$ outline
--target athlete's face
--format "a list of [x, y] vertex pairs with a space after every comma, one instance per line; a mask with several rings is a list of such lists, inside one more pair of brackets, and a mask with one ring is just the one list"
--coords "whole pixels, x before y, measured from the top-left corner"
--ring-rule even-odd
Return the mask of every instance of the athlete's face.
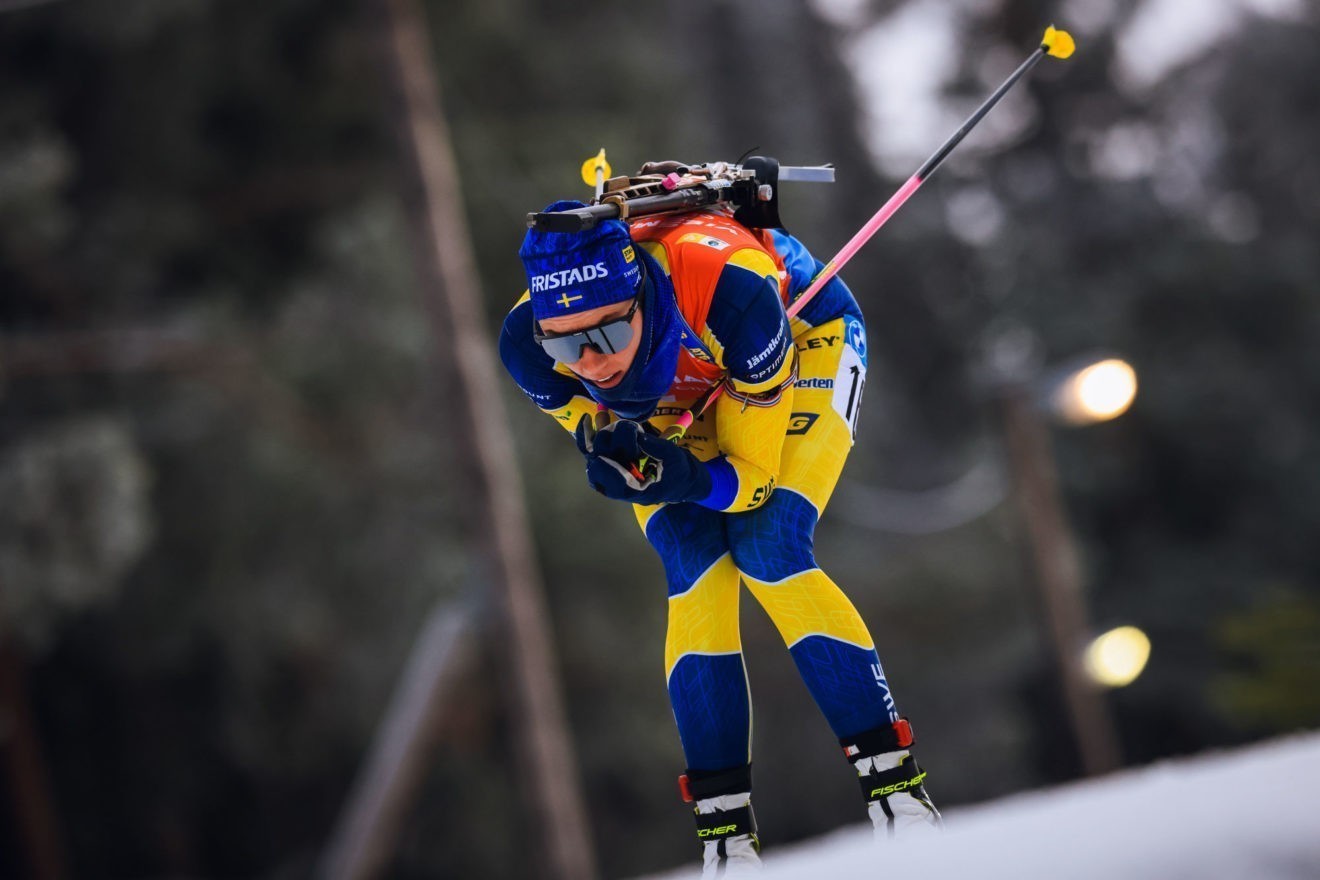
[[[639, 307], [633, 312], [630, 323], [632, 335], [626, 346], [618, 352], [610, 354], [599, 352], [592, 345], [583, 346], [579, 360], [565, 365], [582, 379], [602, 388], [612, 388], [621, 381], [636, 357], [641, 338], [642, 314]], [[632, 306], [632, 301], [625, 301], [566, 316], [542, 319], [539, 323], [543, 333], [559, 335], [590, 329], [605, 323], [625, 319]]]

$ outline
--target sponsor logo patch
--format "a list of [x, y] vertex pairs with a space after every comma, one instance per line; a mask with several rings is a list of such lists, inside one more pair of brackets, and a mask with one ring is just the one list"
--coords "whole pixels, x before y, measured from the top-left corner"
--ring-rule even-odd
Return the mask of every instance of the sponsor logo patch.
[[[603, 261], [593, 264], [536, 275], [531, 278], [530, 289], [532, 293], [542, 292], [584, 283], [609, 276], [609, 271]], [[567, 307], [569, 303], [561, 303]]]
[[783, 341], [784, 333], [784, 327], [782, 323], [775, 337], [771, 340], [763, 350], [749, 360], [747, 364], [749, 368], [756, 366], [766, 359], [780, 350]]
[[920, 787], [927, 775], [926, 771], [922, 771], [918, 775], [911, 779], [902, 781], [889, 785], [876, 788], [872, 790], [868, 796], [868, 800], [874, 800], [891, 795], [898, 792]]
[[789, 420], [789, 425], [786, 435], [803, 435], [807, 433], [819, 417], [818, 413], [811, 413], [792, 413]]
[[848, 344], [852, 346], [865, 364], [867, 353], [867, 346], [865, 330], [862, 324], [854, 318], [850, 318], [847, 325], [846, 334]]
[[693, 357], [698, 360], [710, 363], [714, 362], [713, 357], [702, 348], [691, 347], [685, 346], [685, 350]]
[[723, 250], [729, 247], [729, 243], [720, 239], [697, 232], [693, 232], [683, 235], [678, 239], [678, 243], [695, 243], [718, 250]]
[[833, 347], [840, 337], [836, 336], [822, 336], [808, 339], [796, 347], [799, 352], [811, 349], [818, 349], [828, 347]]

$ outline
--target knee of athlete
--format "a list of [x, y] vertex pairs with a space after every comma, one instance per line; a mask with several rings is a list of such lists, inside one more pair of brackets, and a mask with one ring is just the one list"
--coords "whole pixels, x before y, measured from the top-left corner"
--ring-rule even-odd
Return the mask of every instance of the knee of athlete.
[[816, 515], [809, 503], [796, 494], [776, 491], [765, 505], [748, 512], [728, 515], [725, 526], [731, 557], [739, 570], [748, 577], [765, 582], [775, 582], [816, 567], [813, 552], [813, 537]]

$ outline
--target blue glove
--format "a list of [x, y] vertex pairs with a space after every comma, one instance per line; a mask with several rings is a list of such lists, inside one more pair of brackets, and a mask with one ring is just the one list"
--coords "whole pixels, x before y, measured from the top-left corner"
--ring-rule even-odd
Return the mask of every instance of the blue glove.
[[[628, 443], [636, 434], [627, 428], [616, 435], [615, 431], [625, 424], [638, 428], [638, 423], [624, 420], [610, 423], [598, 431], [594, 426], [595, 421], [592, 415], [585, 414], [580, 418], [575, 431], [575, 439], [579, 450], [589, 461], [602, 455], [607, 455], [621, 462], [635, 461], [643, 455], [638, 445]], [[643, 430], [653, 430], [648, 424]]]
[[[588, 416], [579, 421], [575, 435], [579, 448], [587, 458], [586, 471], [589, 484], [606, 497], [644, 505], [704, 500], [711, 493], [712, 479], [706, 466], [687, 450], [656, 435], [650, 426], [627, 420], [617, 421], [592, 434]], [[645, 474], [638, 470], [638, 463], [647, 458]]]

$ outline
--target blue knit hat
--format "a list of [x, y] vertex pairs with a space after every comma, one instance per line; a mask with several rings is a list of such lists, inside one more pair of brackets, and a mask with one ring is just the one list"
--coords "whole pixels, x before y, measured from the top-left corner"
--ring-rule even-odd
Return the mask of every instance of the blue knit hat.
[[[537, 320], [576, 313], [632, 299], [636, 295], [641, 276], [641, 268], [627, 226], [619, 220], [605, 220], [589, 229], [576, 232], [548, 232], [532, 229], [527, 232], [519, 253], [525, 267], [534, 315]], [[556, 201], [544, 210], [554, 212], [585, 206], [581, 201]]]

